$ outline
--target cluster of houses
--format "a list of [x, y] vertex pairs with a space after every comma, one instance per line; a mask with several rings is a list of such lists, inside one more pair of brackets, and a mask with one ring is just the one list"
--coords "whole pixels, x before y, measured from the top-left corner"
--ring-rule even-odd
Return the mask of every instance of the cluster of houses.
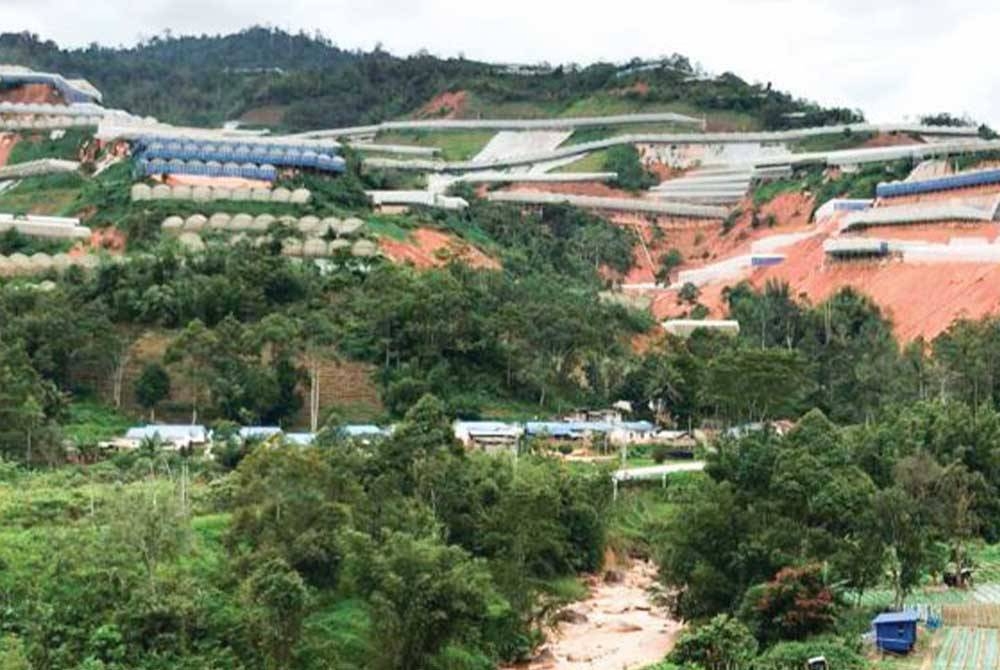
[[515, 449], [524, 439], [545, 439], [555, 441], [619, 448], [624, 446], [667, 443], [677, 447], [693, 448], [698, 440], [695, 434], [683, 431], [659, 430], [652, 422], [590, 417], [577, 418], [572, 417], [557, 421], [502, 422], [498, 421], [458, 421], [454, 423], [455, 436], [467, 448], [494, 452]]
[[[126, 451], [139, 448], [145, 443], [156, 442], [164, 450], [183, 450], [209, 447], [216, 437], [212, 431], [201, 425], [154, 424], [129, 428], [124, 436], [99, 444], [106, 449]], [[232, 436], [242, 442], [280, 442], [297, 446], [309, 446], [313, 444], [317, 434], [308, 432], [287, 432], [277, 426], [245, 426], [235, 432]], [[340, 426], [338, 430], [348, 438], [366, 441], [380, 439], [392, 433], [390, 428], [382, 428], [374, 425], [360, 424]]]
[[[456, 439], [469, 449], [496, 452], [515, 450], [525, 439], [538, 439], [595, 446], [619, 448], [625, 446], [649, 444], [669, 444], [678, 448], [692, 449], [700, 439], [696, 432], [661, 430], [649, 421], [626, 421], [620, 409], [576, 412], [559, 420], [517, 422], [509, 421], [454, 421], [453, 426]], [[130, 450], [154, 440], [162, 449], [173, 450], [209, 447], [213, 441], [213, 433], [202, 425], [148, 425], [130, 428], [122, 437], [103, 443], [103, 447], [116, 450]], [[276, 426], [247, 426], [230, 435], [244, 442], [279, 442], [301, 446], [311, 445], [316, 439], [315, 433], [287, 432]], [[366, 424], [349, 424], [336, 429], [345, 437], [365, 441], [374, 441], [392, 434], [393, 428]]]

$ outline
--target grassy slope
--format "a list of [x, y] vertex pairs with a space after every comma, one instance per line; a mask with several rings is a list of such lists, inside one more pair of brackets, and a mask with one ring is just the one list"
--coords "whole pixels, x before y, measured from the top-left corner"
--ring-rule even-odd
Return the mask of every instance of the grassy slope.
[[607, 150], [600, 150], [583, 156], [575, 161], [554, 170], [554, 172], [570, 173], [591, 172], [599, 172], [604, 171], [607, 158]]
[[20, 180], [16, 186], [0, 193], [0, 211], [19, 214], [58, 215], [68, 215], [84, 184], [84, 178], [76, 173], [31, 177]]
[[791, 152], [800, 153], [834, 151], [858, 148], [874, 137], [873, 133], [834, 133], [825, 135], [818, 135], [800, 140], [790, 145]]
[[94, 129], [75, 128], [66, 130], [62, 136], [57, 139], [51, 139], [51, 131], [28, 132], [22, 133], [22, 140], [13, 147], [8, 160], [8, 164], [22, 163], [40, 159], [51, 158], [67, 160], [77, 160], [81, 144], [92, 136]]
[[[730, 129], [752, 130], [760, 128], [759, 122], [752, 116], [744, 113], [724, 111], [704, 111], [685, 103], [648, 102], [638, 97], [605, 93], [597, 93], [570, 102], [558, 101], [532, 101], [494, 102], [473, 94], [469, 95], [461, 112], [462, 118], [539, 118], [593, 116], [662, 112], [673, 112], [707, 119], [710, 125], [716, 125]], [[681, 126], [690, 130], [692, 126]]]
[[395, 130], [379, 133], [377, 139], [378, 143], [436, 147], [441, 149], [440, 158], [451, 161], [468, 160], [477, 154], [489, 141], [496, 133], [492, 131], [407, 131]]

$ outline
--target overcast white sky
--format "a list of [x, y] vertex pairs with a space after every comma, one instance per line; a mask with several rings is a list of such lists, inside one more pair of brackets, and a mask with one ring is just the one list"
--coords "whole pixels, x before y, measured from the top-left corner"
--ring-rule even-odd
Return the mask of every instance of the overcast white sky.
[[292, 30], [322, 31], [343, 48], [370, 48], [380, 41], [392, 53], [408, 54], [423, 48], [444, 57], [462, 52], [469, 58], [508, 62], [589, 62], [682, 53], [714, 73], [730, 70], [752, 81], [772, 81], [779, 88], [820, 102], [861, 108], [873, 121], [890, 121], [938, 111], [966, 114], [1000, 127], [1000, 81], [991, 59], [996, 25], [1000, 25], [1000, 3], [983, 0], [635, 0], [281, 0], [0, 0], [0, 30], [30, 30], [65, 45], [82, 45], [92, 41], [110, 45], [129, 44], [169, 28], [175, 33], [226, 33], [255, 24], [269, 24]]

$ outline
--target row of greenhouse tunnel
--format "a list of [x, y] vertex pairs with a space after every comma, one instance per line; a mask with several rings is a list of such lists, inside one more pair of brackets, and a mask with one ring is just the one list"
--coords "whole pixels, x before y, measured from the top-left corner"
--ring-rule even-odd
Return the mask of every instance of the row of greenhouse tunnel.
[[217, 213], [207, 217], [198, 213], [184, 218], [178, 216], [169, 216], [161, 224], [162, 231], [170, 233], [179, 231], [194, 232], [208, 231], [247, 232], [266, 232], [271, 226], [276, 224], [291, 228], [306, 236], [317, 237], [350, 237], [359, 234], [365, 223], [360, 219], [352, 217], [341, 219], [334, 217], [321, 218], [314, 216], [276, 216], [269, 214], [253, 215], [242, 213], [232, 215], [224, 213]]
[[137, 183], [131, 187], [131, 200], [136, 201], [161, 200], [189, 200], [205, 202], [212, 201], [245, 201], [300, 204], [307, 204], [311, 197], [311, 192], [304, 188], [291, 190], [283, 187], [272, 188], [228, 188], [205, 185], [194, 186], [181, 184], [175, 185], [160, 184], [152, 185]]
[[232, 177], [272, 181], [278, 178], [278, 168], [291, 168], [314, 169], [324, 172], [339, 173], [346, 169], [346, 161], [336, 153], [337, 145], [330, 145], [317, 151], [314, 146], [283, 143], [238, 144], [229, 142], [183, 142], [161, 138], [142, 138], [134, 143], [137, 172], [143, 176], [178, 174], [205, 176]]
[[[369, 258], [377, 255], [379, 251], [377, 243], [367, 239], [350, 240], [339, 238], [328, 241], [320, 237], [310, 237], [304, 240], [295, 238], [285, 238], [280, 241], [282, 256], [321, 259], [345, 254], [360, 258]], [[206, 250], [206, 244], [199, 233], [191, 231], [181, 231], [177, 239], [181, 245], [192, 252], [200, 252]], [[242, 232], [227, 239], [230, 245], [236, 245], [245, 242], [250, 242], [259, 247], [272, 244], [274, 239], [267, 235], [251, 237]]]

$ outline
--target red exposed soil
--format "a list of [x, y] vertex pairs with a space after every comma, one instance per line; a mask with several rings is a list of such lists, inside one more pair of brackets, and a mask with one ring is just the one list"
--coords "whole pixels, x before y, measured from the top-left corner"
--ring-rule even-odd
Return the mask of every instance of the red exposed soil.
[[[661, 290], [652, 295], [653, 301], [650, 310], [656, 320], [662, 320], [687, 316], [691, 309], [691, 305], [679, 301], [676, 292]], [[727, 312], [726, 302], [723, 295], [726, 285], [722, 284], [716, 284], [701, 287], [698, 302], [708, 308], [713, 318], [723, 318]]]
[[624, 96], [631, 94], [634, 94], [643, 97], [647, 96], [650, 91], [650, 87], [648, 83], [644, 81], [636, 81], [635, 83], [627, 87], [614, 90], [615, 95]]
[[894, 261], [833, 263], [824, 263], [821, 238], [814, 238], [798, 244], [790, 251], [786, 262], [778, 266], [759, 270], [750, 278], [753, 284], [762, 287], [769, 278], [788, 282], [795, 294], [806, 294], [813, 303], [820, 302], [845, 286], [851, 286], [868, 295], [883, 308], [892, 319], [897, 336], [905, 342], [921, 336], [930, 340], [947, 329], [954, 320], [964, 317], [977, 318], [1000, 311], [1000, 266], [992, 264], [954, 263], [907, 264]]
[[458, 91], [441, 93], [420, 108], [415, 114], [416, 118], [450, 119], [459, 118], [464, 111], [467, 103], [468, 93], [462, 89]]
[[289, 106], [277, 105], [269, 105], [251, 109], [244, 113], [240, 118], [241, 123], [264, 126], [278, 126], [283, 122]]
[[[766, 220], [769, 216], [773, 216], [775, 220], [775, 228], [805, 228], [809, 226], [815, 203], [813, 196], [800, 193], [784, 193], [778, 195], [759, 209], [759, 219]], [[748, 199], [741, 204], [741, 208], [745, 212], [742, 218], [738, 221], [737, 227], [745, 222], [748, 226], [752, 218], [752, 203]]]
[[114, 227], [110, 227], [93, 231], [89, 240], [91, 248], [98, 249], [102, 249], [114, 252], [122, 252], [125, 250], [127, 239], [124, 233]]
[[[813, 198], [802, 194], [788, 193], [779, 196], [759, 209], [758, 220], [763, 223], [770, 216], [774, 216], [774, 226], [753, 228], [749, 202], [742, 203], [743, 214], [729, 232], [722, 235], [722, 221], [673, 217], [649, 218], [632, 214], [615, 214], [609, 218], [617, 224], [630, 227], [640, 234], [646, 245], [638, 244], [634, 251], [635, 266], [626, 276], [618, 278], [625, 284], [649, 284], [654, 282], [662, 256], [672, 249], [680, 251], [684, 259], [680, 269], [697, 268], [727, 257], [749, 253], [753, 242], [775, 235], [812, 230], [809, 220], [813, 207]], [[658, 226], [661, 232], [655, 232]]]
[[[892, 320], [897, 337], [905, 343], [917, 338], [932, 339], [949, 327], [954, 320], [961, 318], [977, 318], [1000, 312], [1000, 265], [984, 263], [903, 263], [897, 260], [842, 262], [827, 262], [823, 250], [824, 235], [818, 235], [799, 242], [784, 250], [787, 259], [779, 265], [754, 271], [747, 279], [755, 286], [761, 289], [770, 279], [788, 283], [793, 294], [814, 304], [821, 302], [842, 288], [850, 286], [872, 298]], [[894, 228], [884, 236], [893, 238], [945, 242], [954, 237], [982, 237], [996, 240], [999, 231], [990, 229], [990, 225], [944, 224]], [[656, 318], [663, 319], [685, 314], [690, 306], [678, 303], [675, 292], [657, 291], [653, 296], [651, 311]], [[712, 316], [721, 317], [726, 314], [723, 292], [726, 286], [736, 284], [738, 279], [701, 287], [699, 302], [709, 308]]]
[[264, 180], [256, 180], [232, 177], [216, 177], [196, 175], [169, 175], [161, 181], [171, 186], [178, 185], [201, 186], [207, 186], [217, 188], [227, 188], [231, 189], [242, 188], [271, 188], [271, 182]]
[[906, 134], [894, 133], [879, 133], [862, 144], [859, 148], [873, 148], [895, 146], [903, 146], [926, 143], [920, 138], [911, 136]]
[[512, 184], [508, 190], [512, 191], [533, 192], [553, 193], [588, 196], [641, 199], [633, 193], [613, 187], [601, 182], [544, 183], [526, 182], [518, 182]]
[[384, 254], [397, 264], [409, 263], [420, 269], [424, 269], [443, 266], [451, 260], [459, 260], [474, 268], [496, 269], [500, 267], [499, 263], [475, 247], [455, 237], [431, 228], [419, 228], [411, 233], [407, 240], [401, 241], [388, 238], [381, 238], [378, 243]]
[[865, 229], [851, 235], [870, 238], [929, 242], [938, 243], [947, 243], [954, 238], [974, 238], [985, 239], [991, 242], [996, 240], [1000, 232], [1000, 228], [994, 223], [945, 222], [941, 223], [913, 225], [909, 226], [875, 227]]
[[60, 93], [48, 84], [24, 84], [22, 85], [8, 89], [0, 89], [0, 102], [43, 104], [66, 104]]
[[14, 146], [19, 141], [20, 136], [16, 134], [0, 134], [0, 167], [3, 167], [8, 161], [10, 153]]
[[689, 171], [689, 169], [679, 168], [674, 167], [655, 160], [644, 160], [644, 167], [662, 181], [679, 178]]

